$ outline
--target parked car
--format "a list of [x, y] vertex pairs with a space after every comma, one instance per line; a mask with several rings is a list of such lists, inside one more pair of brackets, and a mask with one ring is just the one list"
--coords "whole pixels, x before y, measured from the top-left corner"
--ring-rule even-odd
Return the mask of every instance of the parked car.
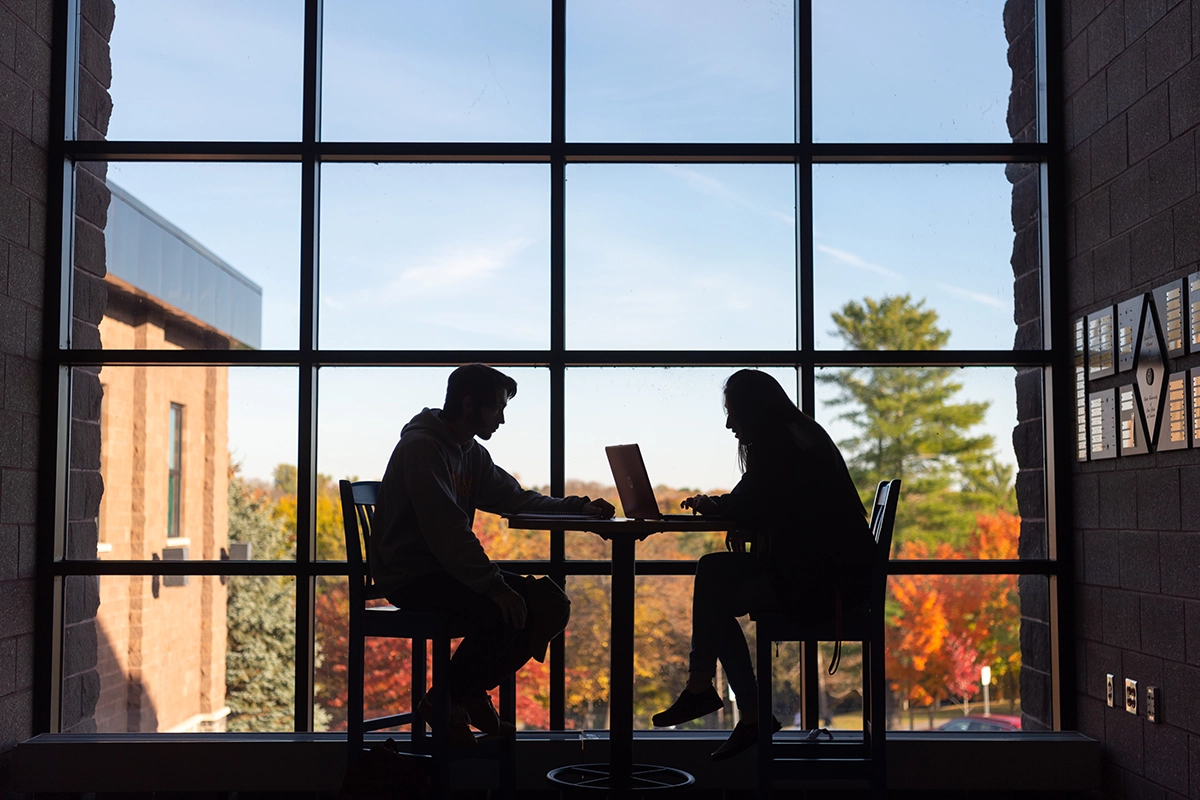
[[936, 729], [937, 731], [956, 732], [1009, 732], [1021, 730], [1021, 720], [1019, 716], [999, 715], [984, 716], [972, 714], [957, 718], [943, 724]]

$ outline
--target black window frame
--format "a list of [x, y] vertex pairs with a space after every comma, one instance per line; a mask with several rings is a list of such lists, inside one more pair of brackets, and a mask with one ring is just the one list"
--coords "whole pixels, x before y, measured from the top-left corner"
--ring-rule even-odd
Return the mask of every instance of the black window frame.
[[[580, 143], [566, 141], [566, 0], [552, 0], [551, 135], [547, 142], [425, 143], [322, 142], [319, 135], [322, 0], [305, 1], [302, 138], [293, 142], [86, 141], [74, 137], [79, 0], [55, 4], [50, 120], [45, 337], [36, 606], [34, 732], [57, 732], [61, 685], [63, 583], [74, 575], [286, 575], [296, 577], [296, 731], [313, 730], [314, 596], [318, 577], [346, 575], [343, 563], [317, 560], [315, 549], [317, 371], [326, 366], [453, 366], [470, 361], [549, 368], [550, 491], [564, 492], [565, 372], [570, 367], [631, 366], [775, 366], [796, 368], [804, 410], [813, 413], [816, 370], [823, 367], [940, 365], [951, 366], [1034, 367], [1044, 371], [1048, 558], [1041, 559], [892, 562], [892, 574], [972, 574], [1043, 575], [1050, 581], [1053, 669], [1052, 711], [1056, 730], [1074, 727], [1069, 473], [1072, 429], [1053, 420], [1072, 418], [1062, 223], [1064, 157], [1061, 151], [1060, 55], [1045, 43], [1057, 41], [1061, 23], [1057, 4], [1038, 1], [1041, 142], [1035, 143], [812, 143], [811, 29], [812, 0], [795, 0], [796, 142], [753, 144]], [[65, 553], [72, 368], [108, 366], [287, 366], [299, 369], [296, 561], [233, 564], [215, 560], [164, 562], [69, 559]], [[316, 337], [320, 170], [323, 163], [360, 162], [542, 162], [550, 167], [550, 347], [544, 350], [319, 350]], [[780, 163], [796, 167], [798, 344], [795, 350], [695, 351], [585, 351], [566, 348], [565, 289], [565, 176], [568, 163]], [[81, 161], [291, 162], [301, 167], [300, 336], [295, 350], [91, 350], [70, 348], [74, 168]], [[812, 185], [811, 165], [820, 163], [1019, 163], [1036, 165], [1041, 172], [1043, 348], [1034, 350], [834, 351], [814, 348]], [[548, 561], [511, 563], [511, 567], [563, 579], [568, 575], [608, 573], [608, 562], [566, 560], [562, 533], [552, 534]], [[557, 639], [551, 649], [550, 728], [564, 728], [564, 641]], [[812, 647], [805, 652], [805, 722], [816, 719], [817, 654]], [[640, 561], [639, 575], [688, 575], [695, 569], [689, 562]]]

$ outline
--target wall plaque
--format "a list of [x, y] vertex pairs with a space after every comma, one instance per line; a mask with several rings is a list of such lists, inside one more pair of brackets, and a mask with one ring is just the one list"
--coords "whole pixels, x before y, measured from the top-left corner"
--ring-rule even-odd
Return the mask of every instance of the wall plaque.
[[1190, 352], [1195, 353], [1200, 352], [1200, 271], [1191, 274], [1187, 280], [1189, 285], [1189, 306]]
[[1146, 427], [1148, 444], [1153, 445], [1157, 444], [1160, 412], [1164, 398], [1163, 385], [1167, 375], [1160, 335], [1153, 304], [1146, 304], [1144, 307], [1136, 370], [1137, 385]]
[[1118, 371], [1123, 372], [1133, 369], [1137, 355], [1139, 326], [1142, 317], [1145, 295], [1120, 302], [1117, 307], [1117, 353]]
[[1089, 394], [1090, 457], [1094, 460], [1109, 459], [1117, 456], [1116, 389], [1109, 389]]
[[1166, 355], [1172, 358], [1182, 355], [1186, 352], [1184, 338], [1184, 283], [1181, 278], [1153, 290], [1153, 297], [1162, 331]]
[[1191, 383], [1192, 442], [1193, 447], [1200, 448], [1200, 367], [1190, 369]]
[[1157, 449], [1160, 451], [1186, 449], [1189, 445], [1189, 416], [1188, 412], [1189, 376], [1187, 370], [1170, 374], [1166, 386], [1166, 394], [1165, 417]]
[[1115, 374], [1113, 353], [1114, 339], [1114, 323], [1112, 306], [1088, 315], [1089, 380]]
[[1142, 416], [1139, 410], [1135, 387], [1132, 383], [1118, 387], [1119, 406], [1118, 411], [1120, 456], [1145, 454], [1149, 452], [1142, 422]]
[[1076, 422], [1077, 434], [1077, 461], [1086, 461], [1088, 457], [1087, 407], [1086, 342], [1086, 319], [1079, 318], [1074, 323], [1073, 365], [1075, 385]]

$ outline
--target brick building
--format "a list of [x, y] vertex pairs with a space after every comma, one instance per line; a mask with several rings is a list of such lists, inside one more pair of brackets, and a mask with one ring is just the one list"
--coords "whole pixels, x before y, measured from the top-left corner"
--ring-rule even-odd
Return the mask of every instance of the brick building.
[[[100, 474], [105, 484], [98, 517], [97, 549], [100, 559], [214, 559], [228, 550], [228, 368], [220, 367], [148, 369], [133, 367], [103, 367], [97, 376], [103, 393], [100, 412]], [[93, 719], [98, 732], [223, 730], [225, 715], [225, 590], [217, 577], [102, 576], [96, 617], [97, 672], [101, 681]], [[109, 183], [110, 200], [105, 231], [107, 304], [99, 328], [103, 346], [130, 349], [258, 347], [261, 322], [261, 289], [130, 194]]]

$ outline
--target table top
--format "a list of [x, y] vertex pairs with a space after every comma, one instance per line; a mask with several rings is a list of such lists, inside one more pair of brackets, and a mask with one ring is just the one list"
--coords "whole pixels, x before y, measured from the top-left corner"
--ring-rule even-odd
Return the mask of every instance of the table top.
[[515, 514], [505, 515], [509, 528], [526, 530], [575, 531], [595, 533], [605, 539], [622, 538], [634, 538], [641, 540], [652, 534], [668, 532], [706, 532], [731, 530], [745, 525], [745, 521], [737, 521], [726, 518], [707, 518], [701, 515], [652, 520], [617, 517], [610, 519], [588, 519], [557, 517], [553, 515]]

